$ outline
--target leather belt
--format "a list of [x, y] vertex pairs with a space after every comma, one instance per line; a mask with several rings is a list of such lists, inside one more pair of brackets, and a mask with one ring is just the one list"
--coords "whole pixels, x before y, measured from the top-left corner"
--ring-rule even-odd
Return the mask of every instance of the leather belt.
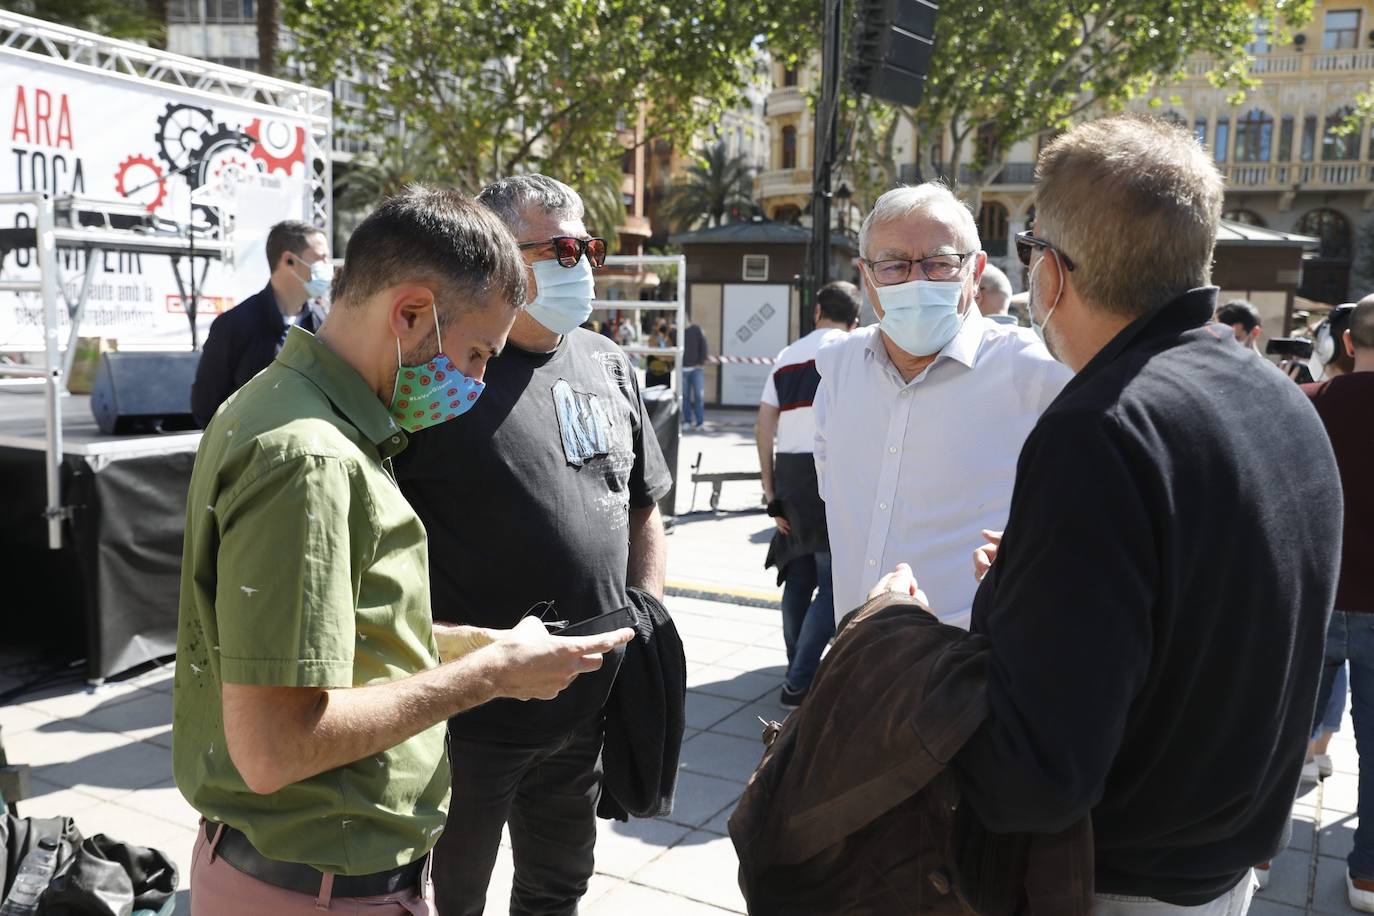
[[[325, 873], [307, 865], [270, 859], [257, 851], [242, 832], [225, 824], [214, 854], [238, 870], [267, 884], [294, 892], [312, 895], [319, 894]], [[332, 896], [336, 898], [382, 896], [418, 889], [427, 859], [427, 855], [414, 862], [386, 871], [363, 875], [337, 875], [333, 877]], [[204, 827], [207, 841], [213, 842], [215, 832], [221, 825], [205, 820]]]

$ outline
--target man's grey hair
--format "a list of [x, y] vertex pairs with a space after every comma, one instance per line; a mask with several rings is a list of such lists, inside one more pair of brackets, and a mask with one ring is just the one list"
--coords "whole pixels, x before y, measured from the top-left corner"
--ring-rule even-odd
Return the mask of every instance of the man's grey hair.
[[984, 292], [984, 299], [980, 299], [980, 310], [984, 315], [991, 314], [1004, 314], [1008, 313], [1011, 298], [1013, 294], [1012, 286], [1006, 274], [998, 267], [989, 261], [985, 265], [980, 285], [988, 288], [988, 292], [992, 292], [997, 300], [997, 307], [991, 312], [981, 310], [981, 304], [987, 298]]
[[527, 229], [527, 217], [533, 214], [542, 214], [565, 220], [582, 220], [586, 214], [582, 199], [571, 187], [557, 180], [541, 174], [528, 174], [502, 178], [483, 189], [476, 199], [497, 215], [518, 238]]
[[871, 230], [875, 226], [908, 218], [915, 214], [943, 219], [956, 230], [963, 251], [977, 251], [981, 249], [977, 226], [972, 213], [942, 182], [932, 181], [914, 186], [902, 186], [885, 192], [876, 202], [864, 220], [859, 232], [859, 248], [861, 257], [869, 258], [868, 242]]
[[1193, 288], [1208, 285], [1224, 192], [1223, 182], [1211, 158], [1191, 134], [1164, 121], [1140, 116], [1115, 116], [1080, 124], [1052, 142], [1041, 155], [1037, 167], [1036, 210], [1037, 234], [1073, 261], [1072, 283], [1086, 302], [1118, 316], [1135, 317], [1162, 305]]

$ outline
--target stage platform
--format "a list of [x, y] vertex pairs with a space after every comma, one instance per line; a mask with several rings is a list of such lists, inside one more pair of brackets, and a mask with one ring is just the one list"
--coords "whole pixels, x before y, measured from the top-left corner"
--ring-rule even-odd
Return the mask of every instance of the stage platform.
[[[63, 453], [70, 456], [113, 456], [189, 450], [193, 453], [198, 446], [201, 435], [200, 431], [145, 435], [116, 436], [101, 434], [90, 408], [90, 397], [86, 395], [70, 395], [60, 399], [63, 417]], [[0, 387], [0, 447], [44, 451], [46, 446], [46, 432], [42, 384]]]
[[6, 583], [11, 613], [22, 613], [28, 629], [81, 627], [84, 649], [88, 678], [97, 682], [141, 663], [174, 653], [186, 492], [200, 432], [107, 437], [98, 430], [86, 396], [74, 395], [60, 399], [63, 416], [62, 505], [65, 514], [62, 550], [48, 550], [45, 505], [46, 428], [42, 385], [0, 387], [0, 579]]

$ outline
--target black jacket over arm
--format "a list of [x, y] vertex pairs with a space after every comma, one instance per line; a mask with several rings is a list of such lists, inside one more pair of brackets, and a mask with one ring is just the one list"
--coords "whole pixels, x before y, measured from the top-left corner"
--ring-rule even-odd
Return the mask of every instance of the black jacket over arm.
[[1215, 289], [1192, 291], [1127, 327], [1078, 374], [1041, 418], [1020, 454], [1008, 526], [996, 563], [974, 599], [973, 631], [989, 637], [988, 721], [954, 761], [965, 797], [992, 831], [1058, 831], [1091, 811], [1096, 839], [1096, 890], [1196, 906], [1229, 891], [1253, 865], [1274, 856], [1286, 829], [1308, 737], [1340, 553], [1341, 496], [1336, 467], [1316, 414], [1296, 384], [1234, 340], [1228, 327], [1210, 325]]
[[[202, 429], [207, 425], [220, 405], [244, 384], [273, 361], [281, 346], [287, 328], [270, 283], [264, 289], [214, 319], [205, 341], [192, 390], [191, 400], [194, 419]], [[299, 326], [314, 334], [324, 319], [322, 311], [307, 302]]]

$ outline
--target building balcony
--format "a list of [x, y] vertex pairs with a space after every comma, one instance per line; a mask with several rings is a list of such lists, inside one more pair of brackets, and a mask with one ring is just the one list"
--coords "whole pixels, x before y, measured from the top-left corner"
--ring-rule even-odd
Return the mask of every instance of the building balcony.
[[[989, 183], [988, 187], [1030, 188], [1034, 181], [1035, 162], [1010, 162], [1005, 164], [1000, 173]], [[945, 168], [937, 166], [933, 174], [918, 177], [916, 166], [911, 164], [901, 165], [899, 171], [899, 181], [904, 184], [913, 184], [921, 180], [933, 180], [937, 178], [949, 181], [951, 177]], [[969, 185], [974, 177], [974, 170], [969, 166], [960, 166], [960, 184]]]
[[1262, 190], [1289, 191], [1323, 189], [1328, 190], [1366, 190], [1374, 188], [1374, 160], [1355, 161], [1284, 163], [1229, 163], [1219, 165], [1229, 190]]
[[[1278, 52], [1262, 54], [1254, 57], [1251, 64], [1251, 74], [1262, 77], [1271, 76], [1347, 73], [1374, 73], [1374, 48], [1353, 50], [1288, 53]], [[1217, 59], [1209, 57], [1195, 57], [1185, 63], [1185, 75], [1191, 79], [1202, 79], [1218, 66]]]
[[758, 181], [757, 196], [761, 200], [788, 195], [810, 195], [812, 188], [812, 173], [806, 169], [783, 169], [766, 171], [760, 174]]
[[765, 102], [764, 117], [771, 117], [803, 112], [807, 109], [807, 100], [798, 86], [778, 88], [769, 93]]

